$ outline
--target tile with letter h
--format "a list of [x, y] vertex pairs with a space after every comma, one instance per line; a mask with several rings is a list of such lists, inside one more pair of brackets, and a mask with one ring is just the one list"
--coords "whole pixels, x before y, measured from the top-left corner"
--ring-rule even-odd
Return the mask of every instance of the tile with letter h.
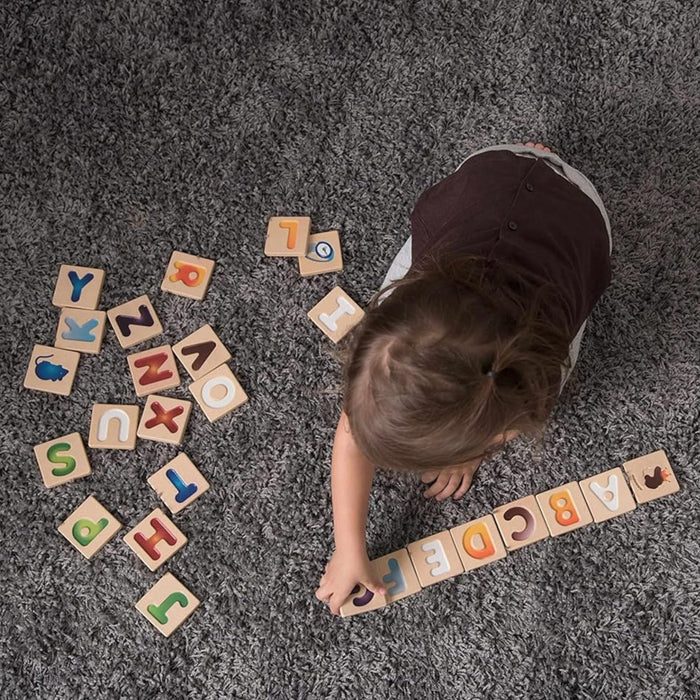
[[611, 469], [580, 481], [579, 485], [595, 522], [599, 523], [631, 511], [636, 508], [636, 504], [622, 471], [619, 467]]
[[106, 449], [124, 449], [131, 450], [135, 449], [139, 411], [139, 405], [111, 404], [94, 404], [92, 410], [90, 429], [88, 444], [91, 448]]
[[336, 286], [317, 304], [308, 312], [308, 316], [333, 342], [337, 343], [355, 326], [361, 321], [365, 314], [363, 310], [344, 292], [340, 286]]
[[166, 397], [152, 394], [148, 396], [137, 432], [139, 438], [179, 445], [182, 441], [192, 408], [192, 402], [185, 400]]
[[451, 529], [450, 533], [465, 571], [470, 571], [495, 561], [505, 558], [507, 553], [494, 518], [491, 513]]
[[623, 463], [623, 467], [629, 478], [631, 487], [637, 502], [641, 504], [678, 492], [680, 487], [664, 450], [659, 450], [646, 455]]
[[180, 384], [180, 377], [171, 346], [164, 345], [159, 347], [153, 348], [128, 355], [127, 360], [137, 396], [141, 397], [158, 391], [162, 391], [176, 387]]
[[157, 508], [125, 535], [124, 540], [132, 550], [146, 565], [153, 572], [169, 559], [188, 542], [187, 538], [164, 513], [161, 509]]
[[215, 261], [210, 259], [194, 256], [178, 251], [173, 251], [161, 287], [163, 291], [201, 301], [205, 295], [214, 269]]
[[59, 526], [58, 530], [80, 553], [88, 559], [92, 558], [122, 527], [120, 522], [91, 495]]
[[507, 549], [512, 551], [549, 537], [549, 531], [534, 494], [525, 497], [496, 508], [493, 513]]
[[48, 489], [70, 481], [89, 475], [92, 471], [80, 433], [75, 432], [34, 446], [34, 451], [44, 484]]
[[143, 295], [130, 301], [108, 310], [107, 315], [122, 348], [127, 348], [155, 337], [163, 332], [163, 328], [147, 295]]
[[325, 273], [341, 271], [343, 267], [343, 263], [338, 230], [309, 235], [306, 253], [298, 258], [300, 276], [306, 277]]
[[536, 499], [539, 505], [549, 531], [552, 536], [557, 536], [592, 523], [593, 519], [579, 486], [577, 482], [571, 482], [566, 484], [536, 495]]
[[186, 454], [181, 453], [148, 478], [148, 483], [174, 515], [193, 502], [200, 496], [209, 489], [209, 484], [201, 473]]
[[306, 254], [311, 222], [309, 217], [271, 217], [269, 221], [264, 252], [266, 256], [275, 256], [298, 257]]
[[249, 400], [247, 395], [234, 375], [227, 365], [222, 365], [188, 385], [189, 389], [210, 422], [214, 422]]
[[449, 531], [444, 531], [434, 535], [409, 544], [407, 548], [420, 584], [423, 588], [465, 572], [458, 553]]
[[50, 393], [66, 396], [70, 394], [77, 371], [80, 356], [78, 352], [36, 344], [33, 349], [23, 384], [25, 388]]
[[173, 346], [173, 351], [192, 379], [196, 380], [220, 366], [228, 362], [231, 358], [231, 354], [218, 337], [211, 326], [207, 324], [191, 334]]
[[63, 264], [60, 268], [52, 300], [53, 306], [95, 310], [98, 306], [105, 276], [104, 270]]
[[152, 625], [167, 638], [194, 612], [200, 603], [199, 599], [190, 591], [171, 573], [167, 573], [135, 604], [137, 608]]
[[97, 310], [91, 310], [67, 308], [63, 308], [59, 320], [55, 342], [56, 347], [85, 353], [96, 354], [100, 352], [106, 324], [106, 312]]

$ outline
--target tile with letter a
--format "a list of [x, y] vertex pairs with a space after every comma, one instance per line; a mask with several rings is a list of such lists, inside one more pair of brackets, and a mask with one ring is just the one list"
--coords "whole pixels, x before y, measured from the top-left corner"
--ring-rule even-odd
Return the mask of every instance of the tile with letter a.
[[309, 217], [271, 217], [269, 221], [264, 252], [266, 256], [300, 257], [306, 253], [311, 221]]
[[41, 345], [35, 345], [32, 352], [24, 382], [24, 387], [28, 389], [57, 394], [65, 396], [70, 395], [77, 370], [80, 354], [74, 351], [62, 349]]
[[549, 531], [552, 536], [557, 536], [592, 523], [593, 519], [579, 486], [577, 482], [571, 482], [566, 484], [536, 495], [536, 499], [539, 505]]
[[189, 505], [209, 489], [209, 483], [185, 453], [180, 453], [146, 480], [174, 515]]
[[195, 380], [226, 363], [231, 359], [231, 354], [218, 337], [211, 326], [207, 324], [191, 334], [173, 346], [173, 351], [190, 376]]
[[247, 395], [227, 365], [222, 365], [189, 385], [189, 389], [210, 422], [214, 422], [230, 412], [248, 400]]
[[158, 391], [162, 391], [176, 387], [180, 384], [180, 377], [172, 349], [169, 345], [153, 348], [128, 355], [127, 360], [137, 396], [141, 397]]
[[205, 295], [214, 269], [215, 261], [210, 259], [194, 256], [178, 251], [173, 251], [161, 287], [163, 291], [198, 300], [202, 300]]
[[182, 441], [192, 408], [192, 402], [185, 400], [166, 397], [152, 394], [148, 398], [141, 417], [137, 432], [139, 438], [175, 444], [179, 445]]
[[167, 638], [194, 612], [200, 603], [199, 599], [190, 591], [171, 573], [166, 573], [136, 604], [136, 609]]
[[135, 449], [139, 411], [139, 405], [105, 404], [93, 404], [88, 444], [91, 448], [108, 449], [126, 449], [131, 450]]
[[493, 513], [507, 549], [512, 551], [549, 537], [549, 531], [536, 499], [533, 494], [496, 508]]
[[84, 556], [89, 560], [121, 529], [121, 523], [91, 495], [59, 526], [58, 531]]
[[146, 565], [153, 572], [170, 558], [188, 542], [187, 538], [164, 513], [161, 509], [157, 508], [125, 535], [124, 540], [132, 550]]
[[338, 342], [355, 326], [364, 318], [364, 311], [337, 285], [317, 304], [308, 313], [308, 317], [334, 342]]
[[97, 355], [100, 351], [106, 324], [106, 312], [97, 310], [74, 309], [66, 307], [62, 309], [58, 325], [55, 342], [56, 347]]
[[147, 295], [143, 295], [109, 310], [107, 315], [122, 348], [127, 348], [155, 337], [163, 332], [163, 328]]
[[98, 306], [105, 276], [104, 270], [95, 268], [83, 267], [63, 264], [60, 268], [52, 300], [53, 306], [95, 310]]
[[418, 592], [422, 589], [416, 574], [407, 549], [404, 548], [379, 558], [372, 561], [373, 568], [381, 582], [385, 585], [387, 590], [386, 597], [387, 604], [391, 603]]
[[647, 455], [623, 463], [623, 468], [628, 475], [634, 496], [639, 504], [645, 503], [678, 492], [680, 487], [664, 450], [659, 450]]
[[340, 611], [341, 617], [347, 617], [382, 608], [386, 606], [386, 597], [381, 594], [377, 594], [370, 591], [362, 584], [357, 584], [351, 592], [347, 599], [340, 607]]
[[601, 522], [636, 509], [636, 504], [622, 471], [619, 467], [611, 469], [580, 481], [579, 484], [595, 522]]
[[326, 273], [341, 271], [343, 267], [343, 263], [338, 230], [334, 230], [310, 235], [305, 255], [299, 256], [298, 261], [300, 274], [304, 277]]
[[34, 446], [34, 451], [44, 484], [48, 489], [70, 481], [89, 475], [92, 471], [80, 433], [75, 432]]
[[444, 531], [434, 535], [409, 544], [407, 548], [421, 587], [425, 587], [462, 573], [464, 569], [449, 531]]
[[506, 557], [507, 553], [493, 516], [489, 514], [451, 529], [450, 533], [465, 570], [469, 571]]

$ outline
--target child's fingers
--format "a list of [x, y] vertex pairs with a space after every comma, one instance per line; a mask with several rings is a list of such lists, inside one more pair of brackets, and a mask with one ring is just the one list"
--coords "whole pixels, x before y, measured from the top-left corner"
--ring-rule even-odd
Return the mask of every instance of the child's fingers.
[[376, 594], [383, 595], [386, 593], [386, 587], [380, 583], [377, 579], [368, 579], [361, 582], [367, 589]]
[[328, 601], [329, 611], [334, 615], [338, 615], [340, 612], [340, 607], [347, 598], [347, 595], [340, 597], [337, 593], [333, 593]]
[[436, 495], [442, 491], [445, 487], [449, 481], [450, 475], [444, 472], [440, 473], [435, 481], [423, 494], [425, 498], [429, 498]]
[[436, 496], [436, 500], [441, 501], [445, 499], [455, 492], [459, 485], [462, 478], [460, 474], [454, 474], [450, 476], [449, 480], [443, 490]]
[[427, 471], [422, 474], [421, 479], [422, 483], [429, 483], [435, 480], [439, 476], [439, 471], [433, 470], [431, 471]]
[[457, 490], [453, 495], [453, 499], [459, 499], [470, 489], [472, 482], [472, 477], [468, 475], [463, 475], [461, 484]]
[[331, 595], [331, 591], [328, 585], [320, 585], [317, 589], [315, 593], [316, 598], [321, 601], [326, 601], [329, 597]]

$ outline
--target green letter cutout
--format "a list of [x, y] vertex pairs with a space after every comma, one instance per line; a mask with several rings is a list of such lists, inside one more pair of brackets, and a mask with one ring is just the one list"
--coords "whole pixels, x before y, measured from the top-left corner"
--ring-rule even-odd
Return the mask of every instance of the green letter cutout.
[[161, 624], [166, 624], [168, 620], [166, 613], [175, 603], [179, 603], [181, 607], [185, 608], [188, 604], [188, 599], [182, 592], [174, 592], [169, 595], [159, 606], [152, 604], [147, 607], [147, 611]]
[[[76, 521], [72, 529], [73, 536], [82, 546], [87, 546], [109, 523], [108, 518], [102, 518], [96, 523], [90, 519], [84, 518]], [[88, 530], [87, 534], [83, 534], [82, 530]]]
[[70, 449], [71, 445], [65, 442], [61, 442], [50, 446], [47, 452], [47, 457], [50, 462], [57, 464], [63, 464], [63, 467], [55, 467], [51, 470], [53, 475], [59, 477], [68, 475], [75, 469], [77, 462], [71, 455], [57, 456], [59, 452], [64, 452]]

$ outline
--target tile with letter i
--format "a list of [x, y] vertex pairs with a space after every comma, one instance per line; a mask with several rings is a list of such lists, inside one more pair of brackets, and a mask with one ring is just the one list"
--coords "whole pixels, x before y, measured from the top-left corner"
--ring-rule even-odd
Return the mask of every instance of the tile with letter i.
[[120, 522], [91, 495], [59, 526], [58, 530], [79, 552], [88, 559], [92, 558], [122, 527]]
[[182, 441], [192, 408], [192, 402], [185, 400], [172, 398], [156, 395], [150, 395], [145, 405], [137, 432], [138, 437], [140, 438], [179, 445]]
[[218, 337], [211, 326], [207, 324], [191, 334], [173, 346], [173, 351], [190, 376], [195, 380], [231, 360], [231, 354]]
[[153, 572], [169, 559], [188, 542], [187, 538], [164, 513], [161, 509], [157, 508], [125, 535], [124, 540], [132, 550], [146, 565]]
[[507, 549], [513, 551], [530, 544], [549, 537], [549, 532], [544, 519], [534, 495], [530, 495], [496, 508], [493, 513]]
[[309, 235], [306, 253], [298, 258], [300, 276], [306, 277], [325, 273], [341, 271], [343, 267], [343, 263], [338, 230]]
[[639, 504], [645, 503], [678, 492], [680, 487], [664, 450], [659, 450], [647, 455], [623, 463], [623, 467], [629, 478], [633, 494]]
[[94, 310], [98, 306], [105, 276], [104, 270], [93, 268], [68, 265], [61, 265], [54, 292], [52, 302], [54, 306], [63, 307], [69, 307]]
[[248, 400], [247, 395], [227, 365], [222, 365], [189, 385], [189, 389], [210, 422], [214, 422], [230, 412]]
[[158, 391], [162, 391], [179, 386], [180, 378], [174, 355], [169, 344], [131, 354], [127, 358], [129, 368], [137, 395], [141, 397]]
[[136, 443], [139, 409], [139, 405], [107, 404], [94, 404], [92, 410], [90, 429], [88, 444], [91, 448], [106, 449], [121, 449], [134, 450]]
[[193, 502], [200, 496], [209, 489], [209, 483], [185, 453], [181, 453], [148, 478], [148, 483], [174, 515]]
[[434, 535], [409, 544], [407, 548], [420, 584], [424, 588], [430, 585], [463, 573], [464, 569], [457, 550], [448, 530]]
[[340, 607], [340, 613], [341, 617], [347, 617], [382, 608], [386, 606], [386, 597], [381, 594], [377, 594], [370, 591], [362, 584], [357, 584], [353, 589], [345, 602]]
[[106, 324], [106, 312], [97, 310], [75, 309], [66, 307], [62, 309], [58, 325], [55, 342], [56, 347], [85, 353], [96, 354], [100, 352]]
[[196, 596], [190, 591], [171, 573], [167, 573], [136, 603], [136, 607], [152, 625], [167, 638], [194, 612], [200, 603]]
[[386, 598], [387, 604], [391, 603], [421, 591], [421, 586], [417, 577], [407, 549], [401, 549], [392, 553], [376, 559], [372, 561], [372, 565], [380, 580], [387, 587]]
[[636, 504], [622, 471], [619, 467], [611, 469], [580, 481], [579, 485], [595, 522], [601, 522], [636, 509]]
[[44, 484], [48, 489], [88, 475], [92, 472], [81, 435], [75, 432], [34, 446], [34, 451]]
[[364, 311], [337, 285], [317, 304], [308, 312], [308, 316], [333, 342], [337, 343], [355, 326], [364, 318]]
[[80, 354], [73, 351], [41, 345], [35, 345], [32, 352], [23, 385], [28, 389], [46, 392], [66, 396], [70, 394], [77, 370]]
[[450, 533], [465, 570], [470, 571], [495, 561], [505, 558], [507, 553], [493, 516], [489, 514], [451, 529]]
[[579, 486], [577, 482], [571, 482], [566, 484], [536, 495], [536, 499], [539, 505], [549, 531], [552, 536], [557, 536], [592, 523], [593, 519]]
[[306, 253], [311, 221], [309, 217], [271, 217], [269, 221], [264, 252], [265, 256], [274, 256], [297, 257], [302, 256]]
[[107, 315], [122, 348], [127, 348], [155, 337], [163, 332], [163, 328], [147, 295], [143, 295], [109, 310]]
[[214, 269], [215, 261], [210, 259], [194, 256], [178, 251], [173, 251], [161, 286], [162, 290], [174, 294], [202, 301], [205, 295]]

